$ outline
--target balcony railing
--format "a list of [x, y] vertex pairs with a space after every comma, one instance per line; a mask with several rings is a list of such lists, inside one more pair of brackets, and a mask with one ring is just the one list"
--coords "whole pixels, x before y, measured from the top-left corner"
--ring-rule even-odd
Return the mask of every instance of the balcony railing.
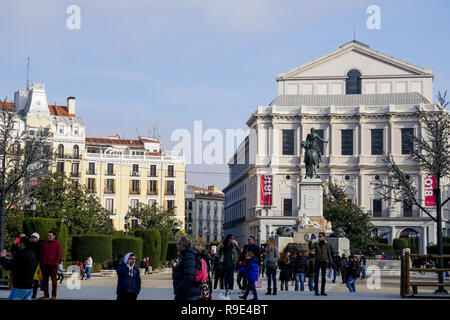
[[106, 212], [111, 215], [113, 215], [117, 214], [117, 209], [114, 209], [110, 210], [106, 209]]
[[71, 172], [70, 175], [72, 177], [78, 177], [79, 179], [80, 175], [80, 172]]
[[171, 190], [166, 190], [165, 195], [175, 195], [175, 192]]
[[140, 189], [139, 188], [135, 190], [131, 189], [129, 189], [129, 193], [132, 194], [140, 194]]
[[140, 176], [139, 171], [131, 171], [130, 175], [133, 176]]
[[149, 171], [148, 173], [148, 177], [158, 177], [156, 172], [153, 172]]
[[85, 159], [102, 159], [123, 160], [146, 160], [159, 161], [163, 160], [168, 161], [178, 161], [185, 162], [184, 155], [179, 151], [165, 151], [158, 155], [137, 155], [119, 154], [107, 153], [85, 152]]
[[114, 188], [112, 189], [105, 188], [104, 191], [105, 194], [114, 194], [115, 193], [115, 189]]
[[95, 173], [96, 175], [95, 170], [86, 170], [86, 174], [89, 175], [95, 175]]
[[147, 189], [147, 195], [157, 195], [158, 194], [157, 190], [153, 190]]
[[112, 176], [114, 176], [114, 174], [115, 176], [114, 171], [107, 171], [106, 170], [105, 175]]

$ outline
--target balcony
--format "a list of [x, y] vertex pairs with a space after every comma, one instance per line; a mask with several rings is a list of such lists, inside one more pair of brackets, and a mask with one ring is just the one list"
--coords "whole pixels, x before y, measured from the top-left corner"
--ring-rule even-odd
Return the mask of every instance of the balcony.
[[104, 191], [105, 194], [114, 194], [115, 192], [115, 188], [111, 189], [105, 188]]
[[130, 176], [140, 176], [139, 171], [131, 171]]
[[86, 175], [95, 175], [95, 173], [96, 175], [95, 170], [86, 170]]
[[128, 161], [126, 160], [133, 161], [138, 160], [159, 161], [163, 160], [165, 161], [184, 162], [185, 160], [184, 156], [182, 155], [181, 151], [165, 151], [158, 155], [146, 155], [148, 154], [141, 155], [117, 154], [113, 153], [95, 152], [86, 152], [84, 158], [87, 159], [93, 159], [91, 160], [98, 159], [111, 160], [113, 161], [117, 160]]
[[147, 189], [147, 195], [158, 195], [158, 194], [157, 190], [153, 190]]
[[117, 209], [110, 209], [112, 210], [105, 209], [108, 214], [111, 215], [116, 215], [117, 213]]
[[96, 193], [97, 192], [96, 187], [90, 188], [88, 186], [88, 191], [93, 192], [91, 193]]
[[149, 171], [148, 173], [148, 177], [158, 177], [156, 172], [153, 172]]
[[165, 195], [175, 195], [175, 194], [173, 190], [166, 190]]
[[80, 176], [80, 172], [71, 172], [70, 175], [72, 177], [79, 178]]
[[114, 176], [114, 174], [115, 176], [114, 171], [107, 171], [106, 170], [105, 175], [110, 176]]
[[129, 189], [129, 194], [140, 194], [140, 189], [139, 188], [134, 190], [133, 189]]

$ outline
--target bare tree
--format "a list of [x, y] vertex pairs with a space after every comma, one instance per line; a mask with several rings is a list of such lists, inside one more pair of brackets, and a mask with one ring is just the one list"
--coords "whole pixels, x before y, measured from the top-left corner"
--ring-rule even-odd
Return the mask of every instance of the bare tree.
[[27, 201], [35, 180], [36, 179], [48, 173], [52, 158], [52, 149], [49, 140], [50, 128], [30, 128], [25, 122], [21, 120], [12, 103], [7, 103], [6, 97], [2, 103], [0, 100], [0, 250], [4, 249], [5, 229], [6, 216], [12, 208], [26, 205], [25, 199]]
[[[412, 145], [410, 159], [418, 162], [423, 170], [429, 175], [434, 177], [436, 181], [436, 188], [432, 190], [436, 200], [436, 215], [432, 212], [431, 208], [425, 206], [424, 199], [418, 199], [418, 191], [414, 183], [407, 179], [407, 175], [396, 163], [394, 157], [390, 154], [383, 153], [383, 160], [387, 166], [388, 176], [384, 182], [380, 180], [374, 183], [375, 187], [379, 192], [384, 200], [390, 200], [394, 202], [408, 203], [416, 206], [433, 220], [437, 225], [437, 243], [438, 255], [443, 255], [442, 238], [442, 207], [450, 198], [443, 201], [441, 199], [441, 184], [450, 174], [450, 117], [446, 109], [448, 103], [446, 99], [447, 90], [443, 95], [439, 91], [437, 109], [431, 111], [421, 110], [417, 110], [417, 115], [423, 129], [423, 135], [418, 137], [413, 135], [408, 136], [409, 141]], [[439, 271], [439, 283], [443, 283], [443, 273]], [[443, 259], [438, 259], [438, 268], [442, 268], [443, 264]], [[446, 292], [442, 286], [438, 288], [438, 292]]]

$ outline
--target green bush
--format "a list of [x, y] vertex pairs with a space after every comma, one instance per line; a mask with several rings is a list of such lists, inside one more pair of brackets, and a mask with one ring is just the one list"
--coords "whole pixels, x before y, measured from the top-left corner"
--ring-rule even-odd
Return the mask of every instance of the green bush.
[[161, 241], [161, 245], [160, 262], [163, 263], [166, 261], [167, 251], [168, 251], [169, 235], [169, 231], [165, 229], [160, 229]]
[[401, 250], [405, 248], [411, 248], [410, 239], [408, 238], [395, 238], [397, 239], [393, 239], [393, 249], [396, 250]]
[[142, 253], [144, 257], [149, 257], [149, 265], [154, 269], [160, 267], [161, 263], [160, 259], [161, 251], [161, 236], [159, 230], [155, 228], [151, 228], [147, 230], [135, 230], [135, 236], [142, 238], [143, 242], [143, 246]]
[[112, 240], [111, 236], [107, 235], [102, 235], [93, 234], [89, 235], [78, 235], [72, 237], [72, 260], [85, 261], [89, 254], [95, 262], [102, 263], [106, 260], [110, 260], [112, 257]]
[[129, 252], [133, 252], [136, 256], [136, 265], [139, 266], [142, 259], [142, 253], [143, 241], [141, 238], [126, 236], [128, 237], [114, 237], [112, 240], [112, 255], [113, 259], [116, 259], [120, 256], [125, 256]]
[[170, 261], [176, 258], [177, 256], [177, 251], [178, 251], [177, 247], [177, 243], [175, 242], [170, 242], [172, 243], [168, 243], [168, 247], [166, 256], [166, 260], [169, 261]]
[[23, 222], [23, 231], [27, 236], [31, 236], [32, 233], [37, 232], [40, 236], [40, 240], [47, 240], [47, 235], [50, 230], [55, 231], [57, 235], [56, 239], [61, 243], [62, 249], [62, 259], [65, 261], [67, 257], [68, 249], [68, 231], [67, 226], [57, 219], [43, 218], [25, 218]]
[[[431, 245], [427, 247], [427, 253], [430, 254], [438, 254], [437, 245]], [[443, 243], [443, 254], [450, 254], [450, 243]]]

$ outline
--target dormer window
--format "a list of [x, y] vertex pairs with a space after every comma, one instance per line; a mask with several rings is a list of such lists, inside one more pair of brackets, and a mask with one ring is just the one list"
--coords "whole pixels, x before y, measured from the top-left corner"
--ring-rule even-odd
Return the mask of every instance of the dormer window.
[[346, 88], [346, 94], [361, 94], [361, 74], [358, 70], [354, 69], [352, 69], [347, 73]]

